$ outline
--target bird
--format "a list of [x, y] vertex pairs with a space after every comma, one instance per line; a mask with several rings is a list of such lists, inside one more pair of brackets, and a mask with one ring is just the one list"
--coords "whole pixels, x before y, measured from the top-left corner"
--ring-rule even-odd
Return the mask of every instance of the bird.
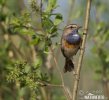
[[78, 32], [79, 29], [82, 28], [82, 27], [76, 24], [70, 24], [66, 26], [65, 27], [62, 35], [61, 42], [61, 51], [63, 55], [65, 58], [64, 73], [68, 72], [66, 71], [71, 72], [73, 69], [74, 71], [74, 65], [72, 61], [73, 56], [76, 55], [81, 46], [82, 41], [82, 37], [81, 36]]

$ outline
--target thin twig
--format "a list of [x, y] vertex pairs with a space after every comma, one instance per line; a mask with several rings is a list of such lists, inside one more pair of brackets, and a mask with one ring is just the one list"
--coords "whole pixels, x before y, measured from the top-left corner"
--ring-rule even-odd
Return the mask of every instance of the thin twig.
[[40, 10], [41, 22], [41, 26], [43, 29], [43, 24], [42, 13], [42, 8], [43, 4], [42, 6], [42, 0], [40, 2]]
[[83, 59], [83, 56], [84, 54], [86, 41], [88, 28], [89, 20], [90, 12], [91, 4], [91, 0], [87, 0], [86, 14], [85, 19], [84, 29], [83, 34], [83, 38], [82, 45], [80, 50], [80, 54], [78, 64], [76, 73], [77, 75], [76, 76], [76, 80], [74, 82], [73, 95], [73, 100], [77, 100], [77, 94], [79, 83], [80, 73]]
[[104, 68], [107, 66], [104, 65], [102, 69], [102, 78], [103, 84], [104, 92], [107, 98], [107, 100], [109, 100], [109, 94], [108, 96], [109, 92], [108, 81], [106, 70], [108, 69]]
[[61, 79], [62, 85], [64, 91], [65, 97], [66, 95], [67, 100], [71, 100], [72, 97], [70, 96], [69, 91], [68, 93], [64, 84], [64, 81], [62, 73], [59, 68], [57, 61], [54, 54], [53, 48], [51, 46], [50, 50], [51, 49], [52, 54], [55, 64], [56, 67], [60, 75]]
[[17, 48], [15, 44], [12, 42], [11, 43], [11, 44], [13, 48], [13, 50], [14, 48], [16, 52], [23, 58], [25, 58], [25, 57], [21, 51], [20, 52], [19, 48]]
[[51, 48], [51, 52], [56, 66], [58, 71], [59, 72], [61, 77], [62, 85], [64, 85], [64, 81], [62, 73], [59, 68], [58, 65], [57, 61], [54, 54], [53, 48], [51, 46], [50, 50]]
[[[45, 64], [48, 70], [51, 81], [53, 78], [53, 64], [52, 66], [51, 61], [52, 57], [51, 52], [49, 48], [49, 52], [46, 59], [46, 63]], [[47, 84], [48, 88], [47, 86], [47, 90], [49, 90], [48, 93], [48, 100], [51, 100], [52, 98], [52, 94], [53, 96], [52, 91], [52, 87], [55, 85], [51, 86], [51, 84]], [[59, 87], [59, 86], [58, 85], [58, 87]]]
[[58, 87], [63, 88], [63, 86], [62, 85], [58, 85], [46, 83], [47, 84], [41, 85], [44, 86], [54, 87]]
[[[34, 45], [30, 45], [31, 54], [31, 58], [33, 59], [31, 59], [34, 64], [36, 61], [37, 52], [35, 50]], [[32, 41], [31, 37], [29, 36], [27, 36], [27, 38], [29, 42]]]
[[[4, 38], [7, 42], [10, 42], [10, 46], [11, 45], [13, 50], [11, 50], [13, 54], [17, 53], [16, 52], [16, 50], [18, 54], [23, 58], [25, 58], [24, 54], [21, 52], [19, 48], [17, 48], [17, 47], [13, 42], [12, 37], [11, 39], [11, 35], [7, 34], [6, 35], [5, 33]], [[14, 51], [15, 51], [15, 52], [14, 53]], [[14, 55], [14, 56], [15, 56], [16, 55]]]

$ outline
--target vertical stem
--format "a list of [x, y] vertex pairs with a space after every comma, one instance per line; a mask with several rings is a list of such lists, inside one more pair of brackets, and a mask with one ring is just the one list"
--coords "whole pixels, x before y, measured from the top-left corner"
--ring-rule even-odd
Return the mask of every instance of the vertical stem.
[[45, 87], [41, 87], [40, 89], [41, 91], [43, 100], [48, 100], [46, 91]]
[[[43, 22], [43, 18], [42, 14], [43, 14], [42, 8], [43, 6], [42, 2], [44, 1], [40, 0], [40, 15], [41, 19], [40, 19], [41, 21], [41, 25], [42, 31], [46, 31], [44, 29]], [[48, 93], [47, 88], [43, 87], [41, 87], [41, 89], [42, 95], [44, 100], [48, 100]]]
[[44, 29], [42, 16], [42, 8], [43, 4], [42, 6], [42, 0], [40, 2], [40, 11], [41, 21], [41, 25], [42, 29]]
[[103, 70], [102, 74], [103, 78], [103, 82], [104, 94], [106, 95], [107, 99], [108, 100], [109, 100], [109, 93], [108, 80], [106, 72], [106, 70], [105, 66], [103, 66]]
[[86, 40], [87, 36], [88, 26], [89, 22], [89, 18], [91, 5], [91, 0], [87, 0], [86, 14], [85, 19], [84, 27], [83, 36], [82, 46], [81, 46], [79, 59], [76, 73], [77, 75], [76, 76], [76, 80], [74, 82], [73, 95], [73, 100], [76, 100], [77, 98], [77, 94], [79, 83], [80, 73], [82, 64], [83, 58], [85, 47]]
[[62, 73], [59, 68], [57, 60], [55, 57], [54, 52], [52, 47], [52, 45], [50, 49], [54, 60], [55, 64], [56, 67], [58, 72], [59, 72], [61, 78], [61, 82], [62, 84], [63, 90], [67, 100], [71, 100], [71, 99], [70, 95], [66, 89], [64, 82], [63, 76]]
[[[46, 66], [49, 72], [50, 79], [52, 80], [53, 78], [53, 67], [51, 63], [52, 55], [51, 54], [51, 50], [49, 48], [49, 52], [46, 59]], [[51, 87], [47, 87], [47, 91], [48, 95], [47, 93], [48, 97], [48, 100], [52, 100], [52, 88]]]
[[[37, 54], [35, 50], [34, 45], [31, 45], [30, 48], [32, 57], [31, 55], [31, 59], [34, 64], [36, 61], [36, 56]], [[29, 36], [27, 37], [29, 42], [31, 41], [31, 37]]]

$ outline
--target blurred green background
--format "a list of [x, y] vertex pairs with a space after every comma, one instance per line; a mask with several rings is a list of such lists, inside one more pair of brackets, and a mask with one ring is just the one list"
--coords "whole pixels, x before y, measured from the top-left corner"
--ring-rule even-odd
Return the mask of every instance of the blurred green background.
[[[54, 1], [46, 0], [42, 0], [42, 8], [40, 4], [41, 0], [0, 0], [0, 100], [67, 100], [61, 88], [59, 87], [45, 87], [41, 86], [40, 82], [45, 82], [55, 84], [61, 84], [60, 75], [55, 66], [51, 53], [49, 45], [52, 45], [54, 49], [56, 58], [64, 78], [65, 84], [72, 94], [74, 77], [72, 73], [66, 72], [68, 73], [63, 73], [64, 59], [61, 53], [60, 48], [60, 41], [61, 37], [64, 27], [68, 24], [75, 23], [83, 26], [85, 17], [86, 5], [86, 0], [52, 0]], [[109, 0], [92, 0], [90, 15], [89, 26], [88, 34], [83, 62], [82, 67], [79, 86], [78, 95], [78, 100], [79, 100], [81, 96], [88, 94], [86, 93], [91, 93], [97, 95], [105, 95], [109, 100], [109, 40], [109, 9]], [[74, 58], [75, 69], [76, 68], [78, 60], [79, 52]], [[83, 29], [78, 32], [82, 35]], [[82, 95], [81, 93], [82, 90]]]

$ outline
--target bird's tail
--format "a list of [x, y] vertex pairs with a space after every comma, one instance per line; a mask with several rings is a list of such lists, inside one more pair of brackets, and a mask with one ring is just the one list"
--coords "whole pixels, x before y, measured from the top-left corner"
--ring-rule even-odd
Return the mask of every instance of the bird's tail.
[[65, 60], [64, 73], [68, 71], [70, 72], [74, 69], [74, 65], [71, 59], [66, 58]]

